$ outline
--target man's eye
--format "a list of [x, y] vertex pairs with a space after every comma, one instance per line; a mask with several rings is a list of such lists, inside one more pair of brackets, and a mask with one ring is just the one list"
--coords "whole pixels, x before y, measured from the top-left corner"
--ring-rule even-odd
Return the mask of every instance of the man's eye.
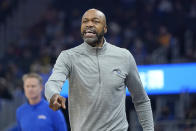
[[99, 21], [94, 21], [95, 23], [99, 23]]

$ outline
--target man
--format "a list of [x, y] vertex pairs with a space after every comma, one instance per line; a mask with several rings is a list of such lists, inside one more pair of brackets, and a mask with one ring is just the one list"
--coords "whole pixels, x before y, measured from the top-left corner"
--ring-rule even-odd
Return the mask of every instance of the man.
[[65, 99], [59, 95], [62, 85], [66, 79], [69, 79], [69, 102], [68, 100], [69, 107], [70, 123], [72, 131], [127, 131], [128, 125], [126, 118], [125, 107], [126, 85], [131, 93], [133, 103], [134, 103], [139, 119], [144, 131], [153, 131], [154, 129], [152, 113], [150, 101], [144, 89], [140, 80], [134, 59], [128, 50], [120, 48], [110, 44], [104, 39], [104, 35], [107, 31], [106, 20], [105, 15], [100, 11], [96, 9], [90, 9], [84, 13], [81, 23], [81, 35], [84, 41], [82, 44], [72, 49], [61, 52], [57, 60], [52, 73], [46, 84], [45, 94], [50, 104], [50, 108], [57, 111], [60, 107], [65, 108]]
[[28, 100], [29, 101], [18, 108], [16, 113], [18, 129], [22, 131], [67, 131], [67, 129], [64, 117], [61, 111], [60, 110], [56, 112], [52, 110], [47, 106], [49, 106], [48, 102], [43, 99], [42, 96], [42, 90], [43, 88], [42, 83], [42, 79], [39, 75], [34, 73], [30, 73], [23, 76], [24, 88], [25, 96], [26, 96]]

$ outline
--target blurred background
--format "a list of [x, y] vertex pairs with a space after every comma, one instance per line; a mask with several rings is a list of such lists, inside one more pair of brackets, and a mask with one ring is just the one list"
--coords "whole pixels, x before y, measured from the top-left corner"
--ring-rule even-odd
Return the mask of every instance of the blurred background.
[[[84, 0], [80, 1], [74, 0], [69, 1], [63, 0], [0, 0], [0, 131], [9, 130], [15, 126], [16, 121], [15, 112], [17, 108], [26, 101], [23, 90], [23, 84], [21, 78], [23, 74], [30, 72], [37, 72], [42, 76], [45, 82], [48, 78], [50, 74], [57, 57], [62, 50], [68, 49], [76, 46], [82, 43], [80, 32], [80, 24], [83, 13], [90, 8], [95, 8], [99, 9], [105, 13], [107, 20], [108, 28], [108, 32], [105, 37], [107, 41], [122, 48], [126, 48], [131, 51], [138, 65], [140, 76], [152, 102], [152, 106], [156, 131], [196, 131], [196, 79], [195, 75], [196, 71], [196, 0]], [[130, 125], [128, 131], [141, 131], [134, 108], [129, 95], [127, 95], [126, 104], [127, 119]], [[65, 117], [69, 125], [67, 110], [64, 110]]]

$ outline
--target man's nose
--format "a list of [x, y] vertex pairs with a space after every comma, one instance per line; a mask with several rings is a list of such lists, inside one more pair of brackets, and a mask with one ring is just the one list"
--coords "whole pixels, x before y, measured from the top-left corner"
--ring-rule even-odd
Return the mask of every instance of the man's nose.
[[93, 27], [94, 25], [92, 21], [89, 21], [86, 26], [89, 27]]
[[33, 87], [29, 87], [28, 89], [29, 91], [33, 90]]

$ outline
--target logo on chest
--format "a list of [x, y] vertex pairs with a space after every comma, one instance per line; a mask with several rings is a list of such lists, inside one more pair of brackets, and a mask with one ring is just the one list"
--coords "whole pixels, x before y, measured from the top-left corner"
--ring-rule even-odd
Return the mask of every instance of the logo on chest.
[[41, 119], [46, 120], [48, 118], [44, 115], [38, 115], [38, 119]]
[[114, 72], [112, 73], [119, 77], [123, 78], [124, 80], [126, 78], [126, 74], [123, 73], [119, 68], [115, 68], [115, 70], [114, 68], [112, 72]]

